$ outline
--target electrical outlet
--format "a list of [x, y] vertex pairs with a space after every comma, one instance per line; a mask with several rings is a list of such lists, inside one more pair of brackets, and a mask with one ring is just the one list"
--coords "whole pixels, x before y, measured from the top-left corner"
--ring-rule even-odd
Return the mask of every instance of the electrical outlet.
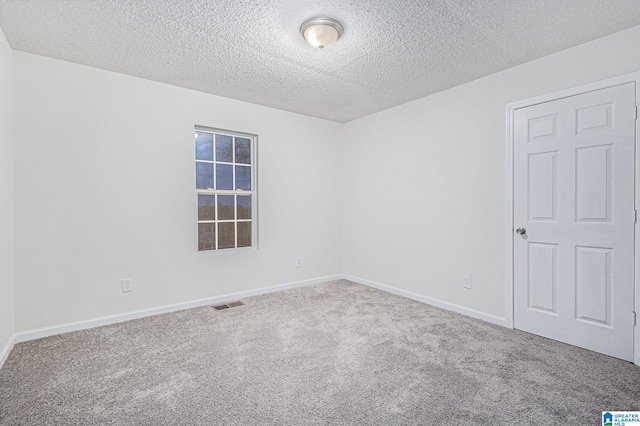
[[471, 289], [471, 276], [466, 275], [468, 276], [463, 276], [463, 288], [467, 289]]
[[122, 293], [131, 292], [133, 291], [133, 284], [132, 279], [128, 278], [130, 279], [122, 279], [121, 283], [122, 285]]
[[297, 258], [296, 256], [296, 268], [301, 268], [302, 266], [302, 257], [298, 256]]

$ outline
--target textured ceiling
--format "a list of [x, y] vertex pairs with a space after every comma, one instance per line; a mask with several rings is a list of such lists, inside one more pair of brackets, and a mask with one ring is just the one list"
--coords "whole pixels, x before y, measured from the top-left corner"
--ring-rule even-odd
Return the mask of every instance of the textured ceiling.
[[[395, 106], [600, 37], [640, 24], [640, 0], [327, 0], [323, 1], [299, 0], [0, 0], [0, 24], [12, 48], [77, 63], [339, 122], [344, 122]], [[299, 26], [306, 19], [320, 13], [339, 19], [345, 26], [345, 34], [336, 44], [324, 50], [316, 50], [307, 45], [299, 32]]]

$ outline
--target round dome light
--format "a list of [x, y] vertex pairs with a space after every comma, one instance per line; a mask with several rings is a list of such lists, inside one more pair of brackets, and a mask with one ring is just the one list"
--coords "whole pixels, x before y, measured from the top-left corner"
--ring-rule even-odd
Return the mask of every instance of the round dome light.
[[343, 25], [338, 21], [332, 18], [324, 17], [315, 17], [307, 20], [301, 25], [300, 30], [301, 33], [305, 39], [311, 46], [322, 49], [331, 45], [340, 38], [344, 31]]

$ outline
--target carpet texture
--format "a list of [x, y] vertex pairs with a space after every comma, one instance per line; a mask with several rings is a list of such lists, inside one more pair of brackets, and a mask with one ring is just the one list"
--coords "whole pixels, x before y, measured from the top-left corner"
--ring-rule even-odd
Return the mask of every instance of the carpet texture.
[[0, 373], [0, 425], [418, 425], [437, 424], [466, 425], [600, 425], [602, 410], [640, 410], [640, 369], [630, 363], [515, 330], [510, 330], [346, 281], [338, 281], [244, 299], [246, 305], [218, 311], [209, 306], [16, 344]]

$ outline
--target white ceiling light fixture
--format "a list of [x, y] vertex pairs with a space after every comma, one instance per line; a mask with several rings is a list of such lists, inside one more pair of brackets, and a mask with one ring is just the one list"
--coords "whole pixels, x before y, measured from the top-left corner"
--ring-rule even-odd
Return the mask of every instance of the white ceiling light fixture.
[[300, 28], [300, 32], [308, 43], [312, 46], [321, 49], [328, 47], [340, 38], [344, 31], [343, 25], [338, 21], [332, 18], [326, 17], [314, 17], [303, 22]]

